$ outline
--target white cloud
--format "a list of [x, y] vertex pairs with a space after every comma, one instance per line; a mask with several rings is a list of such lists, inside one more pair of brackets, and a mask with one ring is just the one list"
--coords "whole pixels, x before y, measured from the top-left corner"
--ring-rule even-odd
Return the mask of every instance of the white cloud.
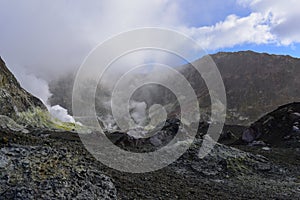
[[94, 11], [92, 16], [88, 15], [85, 20], [82, 21], [86, 28], [86, 32], [91, 34], [88, 37], [94, 45], [101, 41], [121, 32], [127, 31], [135, 28], [152, 26], [167, 27], [177, 26], [180, 21], [179, 17], [181, 12], [179, 5], [176, 1], [166, 0], [155, 0], [151, 1], [145, 0], [117, 1], [119, 0], [107, 0], [100, 3], [98, 11], [94, 9], [91, 10]]
[[297, 22], [300, 18], [300, 14], [299, 10], [300, 6], [300, 1], [296, 0], [282, 1], [284, 0], [256, 0], [252, 1], [248, 0], [238, 0], [239, 3], [244, 6], [248, 6], [252, 9], [253, 13], [258, 13], [264, 16], [269, 16], [270, 20], [270, 27], [271, 33], [275, 36], [277, 41], [279, 45], [291, 45], [294, 43], [300, 43], [300, 23]]
[[45, 1], [29, 0], [25, 2], [7, 1], [0, 1], [0, 20], [1, 34], [0, 41], [1, 45], [0, 52], [1, 56], [7, 61], [11, 67], [21, 66], [26, 68], [30, 73], [34, 73], [40, 77], [49, 80], [56, 78], [57, 74], [61, 74], [70, 69], [76, 69], [81, 63], [90, 50], [99, 43], [116, 34], [135, 28], [149, 26], [153, 26], [170, 27], [178, 25], [179, 21], [178, 17], [181, 11], [175, 1], [167, 0], [142, 0], [120, 1], [115, 0], [89, 1], [74, 1], [63, 0]]
[[201, 46], [206, 49], [217, 49], [221, 48], [230, 47], [247, 43], [263, 44], [267, 43], [274, 42], [275, 37], [271, 34], [270, 29], [268, 22], [268, 18], [266, 18], [262, 15], [258, 13], [253, 13], [246, 17], [239, 17], [235, 15], [230, 15], [223, 21], [216, 24], [217, 25], [195, 28], [196, 27], [188, 28], [183, 28], [183, 31], [192, 37], [196, 39]]
[[110, 0], [78, 1], [58, 0], [48, 1], [29, 0], [20, 2], [14, 1], [0, 1], [0, 24], [1, 30], [0, 45], [0, 54], [15, 74], [20, 81], [23, 87], [39, 97], [45, 102], [49, 93], [47, 89], [47, 82], [52, 80], [70, 70], [77, 69], [80, 65], [85, 57], [96, 45], [112, 36], [121, 32], [140, 27], [151, 26], [170, 27], [179, 25], [180, 10], [177, 2], [170, 0], [138, 0], [124, 1]]
[[237, 3], [243, 6], [251, 8], [251, 12], [248, 16], [240, 17], [233, 14], [228, 16], [225, 20], [211, 26], [199, 27], [183, 27], [182, 30], [200, 43], [203, 48], [216, 50], [216, 49], [232, 47], [236, 45], [251, 44], [272, 44], [283, 45], [285, 46], [300, 42], [300, 23], [298, 23], [300, 16], [299, 8], [300, 6], [300, 1], [296, 0], [285, 1], [281, 0], [237, 0]]

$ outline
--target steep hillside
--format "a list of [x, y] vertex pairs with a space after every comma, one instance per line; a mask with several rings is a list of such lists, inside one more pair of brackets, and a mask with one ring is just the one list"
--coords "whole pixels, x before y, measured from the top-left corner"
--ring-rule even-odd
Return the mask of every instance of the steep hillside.
[[23, 128], [30, 129], [39, 129], [43, 128], [47, 129], [72, 130], [80, 127], [73, 123], [65, 123], [51, 116], [46, 107], [39, 99], [28, 92], [22, 88], [17, 80], [14, 76], [5, 65], [4, 61], [0, 58], [0, 120], [0, 131], [15, 131], [28, 132]]
[[0, 107], [1, 107], [0, 111], [0, 115], [4, 115], [14, 119], [16, 119], [17, 113], [27, 111], [31, 109], [38, 108], [43, 109], [41, 110], [46, 110], [46, 108], [40, 100], [29, 93], [22, 88], [19, 83], [14, 76], [9, 70], [6, 66], [4, 61], [3, 61], [0, 56]]

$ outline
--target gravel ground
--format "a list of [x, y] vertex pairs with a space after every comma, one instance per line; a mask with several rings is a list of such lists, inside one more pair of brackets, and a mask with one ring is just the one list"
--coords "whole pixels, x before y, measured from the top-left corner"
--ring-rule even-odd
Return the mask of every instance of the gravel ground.
[[[69, 196], [63, 197], [71, 199], [71, 193], [78, 199], [101, 199], [105, 198], [118, 199], [300, 199], [300, 176], [297, 162], [284, 162], [290, 155], [290, 159], [300, 158], [296, 154], [292, 154], [286, 149], [286, 153], [280, 149], [273, 149], [267, 152], [257, 148], [245, 146], [236, 146], [244, 151], [222, 145], [217, 145], [213, 152], [203, 160], [197, 158], [197, 151], [200, 140], [196, 141], [192, 148], [177, 161], [164, 169], [148, 173], [140, 174], [123, 173], [107, 167], [94, 159], [83, 146], [78, 136], [74, 133], [44, 131], [26, 133], [0, 132], [2, 164], [1, 192], [0, 199], [17, 199], [18, 195], [28, 194], [28, 189], [32, 189], [31, 194], [36, 196], [23, 196], [23, 199], [34, 197], [41, 199], [58, 199], [70, 191]], [[7, 173], [15, 174], [16, 185], [10, 185], [9, 180], [5, 179]], [[29, 177], [23, 178], [26, 174], [22, 166], [25, 162], [31, 165]], [[14, 161], [12, 169], [6, 168], [3, 164], [6, 158]], [[58, 166], [53, 166], [55, 159], [59, 159], [60, 155], [64, 158], [62, 162], [58, 162]], [[38, 173], [41, 168], [35, 168], [39, 163], [45, 163], [42, 173]], [[71, 189], [62, 186], [60, 180], [72, 186]], [[16, 153], [16, 148], [26, 152], [20, 157], [20, 153]], [[85, 174], [84, 181], [80, 181], [80, 173]], [[255, 153], [265, 154], [260, 157]], [[243, 151], [253, 152], [247, 154]], [[47, 152], [45, 156], [40, 156]]]

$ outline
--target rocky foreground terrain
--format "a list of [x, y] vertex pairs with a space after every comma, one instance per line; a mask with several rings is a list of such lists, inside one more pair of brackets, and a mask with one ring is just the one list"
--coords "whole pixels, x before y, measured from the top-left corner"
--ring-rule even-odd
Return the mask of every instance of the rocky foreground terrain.
[[[24, 97], [20, 102], [29, 102], [30, 106], [26, 110], [17, 111], [24, 105], [18, 103], [18, 95], [5, 95], [6, 101], [0, 101], [2, 109], [9, 102], [14, 102], [14, 114], [8, 115], [4, 112], [0, 112], [0, 199], [300, 199], [300, 169], [299, 165], [300, 141], [300, 103], [293, 103], [282, 106], [261, 118], [247, 127], [231, 125], [225, 126], [219, 142], [214, 148], [204, 159], [200, 159], [198, 155], [208, 124], [204, 122], [200, 123], [198, 133], [189, 150], [176, 161], [167, 167], [153, 172], [136, 174], [121, 172], [110, 168], [97, 161], [84, 147], [77, 132], [77, 127], [52, 120], [43, 107], [33, 96], [23, 91]], [[157, 133], [155, 143], [151, 138], [138, 141], [125, 133], [107, 133], [108, 138], [121, 148], [132, 151], [152, 151], [169, 141], [181, 126], [179, 119], [169, 119], [162, 130]], [[2, 80], [10, 80], [11, 86], [0, 85], [1, 89], [11, 93], [9, 87], [14, 87], [16, 94], [20, 93], [23, 89], [17, 86], [18, 84], [12, 74], [7, 75], [9, 71], [5, 69], [4, 73], [0, 71]], [[1, 64], [2, 71], [6, 65]]]
[[[1, 186], [0, 191], [1, 199], [148, 199], [258, 199], [300, 199], [300, 174], [299, 170], [300, 134], [297, 128], [300, 121], [300, 116], [296, 117], [300, 111], [300, 103], [295, 103], [284, 106], [266, 116], [249, 127], [242, 127], [226, 126], [224, 130], [223, 143], [231, 143], [231, 145], [217, 144], [211, 153], [203, 159], [198, 158], [198, 150], [202, 143], [201, 134], [208, 127], [204, 124], [200, 125], [199, 133], [192, 146], [179, 160], [163, 169], [149, 173], [139, 174], [123, 173], [107, 167], [99, 162], [85, 149], [76, 133], [72, 132], [59, 132], [51, 130], [32, 130], [26, 133], [23, 128], [15, 132], [6, 127], [0, 131], [1, 144], [0, 155]], [[254, 140], [250, 141], [244, 141], [248, 130], [258, 124], [265, 124], [261, 135]], [[123, 149], [127, 146], [135, 147], [136, 142], [129, 142], [128, 135], [124, 133], [122, 138], [118, 135], [119, 144]], [[274, 126], [267, 125], [274, 119], [273, 123], [283, 128], [273, 132]], [[172, 135], [173, 126], [165, 127], [165, 133]], [[268, 138], [277, 138], [275, 144]]]

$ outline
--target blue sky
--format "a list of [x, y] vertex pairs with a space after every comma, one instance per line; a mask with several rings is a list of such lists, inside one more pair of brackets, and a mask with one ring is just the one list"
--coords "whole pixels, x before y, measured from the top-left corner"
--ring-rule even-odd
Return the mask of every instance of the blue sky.
[[181, 9], [184, 10], [184, 16], [185, 23], [189, 26], [201, 27], [202, 26], [209, 26], [217, 23], [218, 22], [223, 21], [228, 15], [235, 14], [242, 17], [244, 16], [248, 16], [251, 12], [249, 8], [239, 5], [236, 0], [226, 0], [226, 4], [225, 2], [221, 6], [219, 1], [214, 0], [210, 1], [188, 0], [183, 3], [182, 4]]
[[267, 45], [247, 44], [243, 44], [245, 45], [236, 45], [235, 47], [229, 48], [219, 49], [214, 51], [210, 51], [210, 53], [215, 53], [221, 51], [225, 51], [234, 52], [239, 51], [250, 50], [261, 53], [265, 53], [281, 55], [288, 55], [293, 57], [300, 58], [300, 45], [298, 44], [294, 44], [290, 46], [281, 46], [269, 44]]

